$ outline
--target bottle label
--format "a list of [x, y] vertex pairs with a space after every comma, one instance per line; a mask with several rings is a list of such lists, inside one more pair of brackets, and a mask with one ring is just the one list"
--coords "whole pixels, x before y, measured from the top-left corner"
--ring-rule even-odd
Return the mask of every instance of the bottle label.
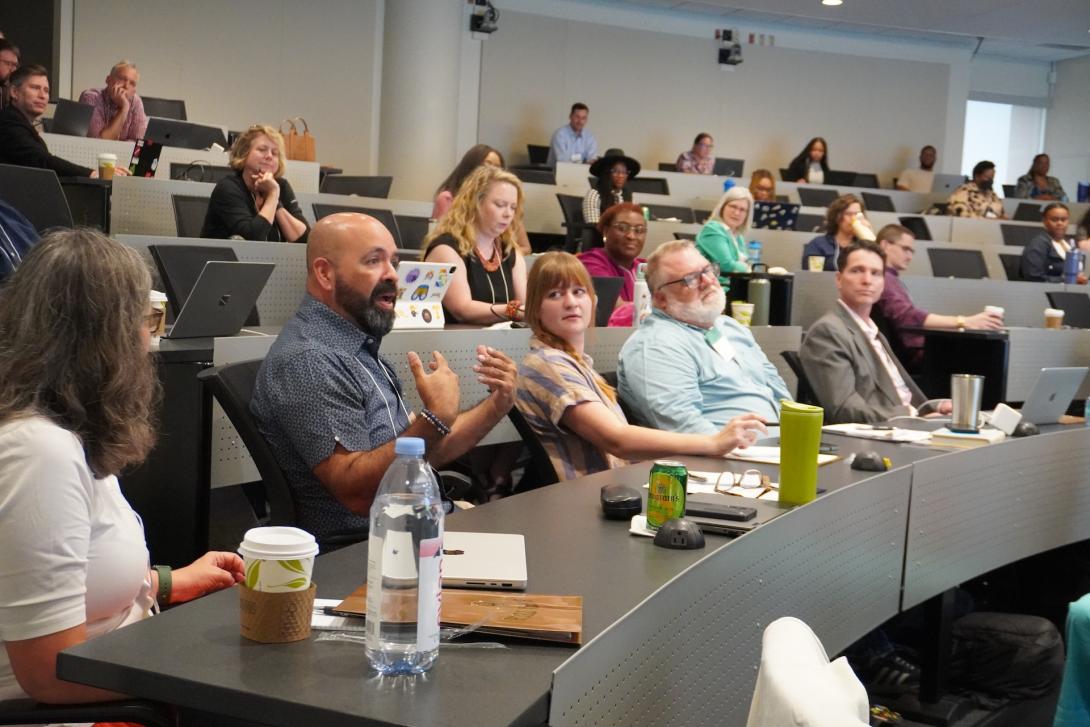
[[383, 591], [382, 586], [382, 560], [383, 538], [371, 534], [368, 540], [368, 556], [367, 569], [368, 577], [366, 603], [366, 610], [369, 615], [379, 615], [379, 618], [367, 618], [365, 624], [365, 633], [369, 648], [379, 649], [381, 617], [381, 607]]
[[437, 538], [420, 540], [419, 577], [419, 585], [417, 607], [417, 649], [422, 652], [434, 650], [439, 647], [440, 627], [442, 540], [442, 524]]

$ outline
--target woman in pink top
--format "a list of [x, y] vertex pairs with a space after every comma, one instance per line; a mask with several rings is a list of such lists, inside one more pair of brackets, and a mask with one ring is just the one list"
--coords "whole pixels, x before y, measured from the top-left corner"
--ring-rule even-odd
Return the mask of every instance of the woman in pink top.
[[639, 256], [646, 242], [647, 226], [640, 205], [628, 202], [611, 206], [602, 215], [598, 223], [598, 228], [603, 237], [604, 246], [580, 253], [578, 257], [592, 277], [624, 277], [619, 297], [620, 302], [633, 302], [635, 276], [638, 265], [647, 260]]

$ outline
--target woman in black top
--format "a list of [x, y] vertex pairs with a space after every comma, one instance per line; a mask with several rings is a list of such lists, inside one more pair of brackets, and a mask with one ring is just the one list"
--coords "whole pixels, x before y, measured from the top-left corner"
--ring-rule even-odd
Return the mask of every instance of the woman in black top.
[[305, 243], [309, 230], [290, 184], [283, 176], [285, 168], [284, 140], [278, 131], [267, 125], [254, 125], [238, 137], [231, 149], [229, 164], [237, 173], [220, 180], [213, 191], [200, 237], [224, 239], [237, 237], [257, 241], [281, 241]]
[[627, 185], [629, 180], [639, 174], [641, 168], [638, 161], [624, 154], [622, 149], [615, 148], [608, 150], [590, 166], [590, 173], [597, 181], [585, 195], [582, 206], [584, 221], [589, 225], [596, 225], [602, 213], [615, 204], [632, 201], [632, 191]]
[[[1073, 239], [1067, 239], [1067, 229], [1070, 214], [1067, 206], [1059, 202], [1054, 202], [1045, 206], [1042, 211], [1042, 221], [1044, 229], [1025, 246], [1021, 255], [1020, 272], [1023, 280], [1037, 282], [1059, 282], [1063, 280], [1065, 259], [1069, 251], [1076, 247]], [[1087, 282], [1086, 275], [1079, 271], [1076, 278], [1077, 283], [1082, 284]]]
[[[826, 141], [821, 137], [815, 137], [809, 141], [805, 148], [792, 160], [788, 168], [787, 181], [793, 181], [799, 183], [812, 183], [819, 184], [824, 182], [829, 170]], [[818, 170], [814, 167], [820, 167], [820, 174], [815, 174]]]
[[455, 323], [473, 323], [485, 325], [508, 320], [521, 320], [526, 286], [526, 264], [515, 243], [522, 226], [523, 193], [518, 178], [502, 169], [485, 165], [478, 168], [464, 181], [449, 210], [438, 223], [425, 245], [424, 261], [450, 263], [457, 267], [443, 302], [448, 320]]

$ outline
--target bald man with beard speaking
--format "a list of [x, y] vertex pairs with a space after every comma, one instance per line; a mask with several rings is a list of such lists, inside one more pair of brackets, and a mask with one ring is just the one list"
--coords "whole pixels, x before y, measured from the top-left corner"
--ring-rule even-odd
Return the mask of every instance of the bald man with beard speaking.
[[397, 249], [391, 234], [378, 220], [362, 214], [345, 213], [325, 217], [315, 225], [308, 238], [306, 294], [299, 308], [271, 348], [257, 376], [251, 408], [260, 429], [290, 483], [297, 505], [299, 525], [321, 539], [338, 532], [366, 527], [369, 509], [383, 475], [394, 458], [394, 440], [401, 435], [424, 438], [430, 463], [438, 466], [468, 452], [513, 406], [518, 366], [504, 353], [481, 345], [478, 350], [477, 378], [490, 389], [490, 396], [472, 408], [459, 413], [460, 395], [458, 378], [437, 350], [426, 367], [415, 352], [407, 356], [423, 409], [410, 413], [402, 396], [402, 385], [392, 365], [378, 352], [383, 338], [392, 329], [397, 285]]

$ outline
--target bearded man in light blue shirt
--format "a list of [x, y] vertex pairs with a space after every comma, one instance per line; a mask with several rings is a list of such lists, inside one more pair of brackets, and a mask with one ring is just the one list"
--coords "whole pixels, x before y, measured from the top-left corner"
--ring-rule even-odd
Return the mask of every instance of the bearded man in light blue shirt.
[[731, 418], [753, 411], [771, 424], [779, 421], [780, 399], [792, 399], [783, 380], [747, 329], [722, 313], [726, 299], [718, 279], [717, 264], [709, 263], [689, 241], [675, 241], [660, 246], [649, 258], [646, 271], [654, 309], [624, 345], [619, 355], [618, 374], [620, 395], [642, 420], [661, 430], [710, 434], [722, 428]]
[[555, 131], [551, 138], [549, 155], [547, 161], [548, 166], [555, 168], [557, 162], [570, 162], [588, 164], [597, 158], [597, 142], [592, 133], [585, 128], [589, 117], [589, 107], [579, 101], [572, 105], [569, 117], [569, 124], [561, 127]]

